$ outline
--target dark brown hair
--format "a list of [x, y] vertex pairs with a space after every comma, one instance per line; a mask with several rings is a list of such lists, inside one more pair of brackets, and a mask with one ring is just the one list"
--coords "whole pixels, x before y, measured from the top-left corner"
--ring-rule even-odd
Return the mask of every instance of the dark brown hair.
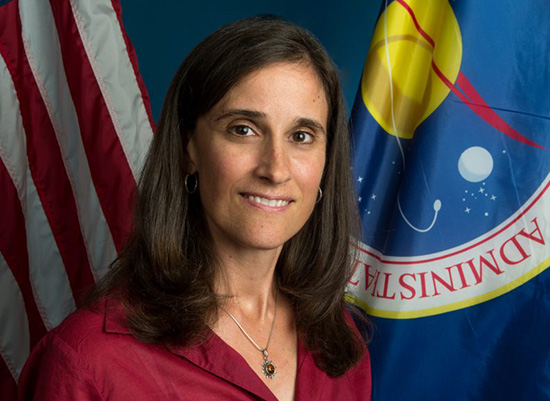
[[183, 184], [188, 165], [186, 147], [198, 119], [212, 108], [233, 86], [250, 73], [273, 63], [284, 62], [306, 63], [316, 71], [325, 91], [329, 108], [326, 164], [321, 183], [323, 197], [302, 229], [284, 245], [276, 269], [280, 291], [288, 296], [294, 307], [297, 329], [301, 339], [314, 356], [319, 367], [332, 376], [341, 375], [360, 360], [364, 352], [364, 344], [345, 320], [344, 294], [351, 267], [350, 239], [358, 234], [358, 222], [350, 171], [349, 140], [344, 106], [337, 70], [321, 45], [308, 31], [274, 17], [256, 17], [238, 21], [221, 28], [202, 41], [187, 57], [175, 75], [168, 91], [158, 126], [139, 182], [133, 232], [125, 248], [113, 263], [110, 272], [99, 283], [91, 299], [116, 295], [121, 297], [125, 306], [129, 327], [137, 338], [143, 341], [184, 346], [190, 345], [204, 338], [208, 325], [216, 319], [221, 298], [214, 293], [213, 282], [220, 268], [198, 194], [188, 195]]

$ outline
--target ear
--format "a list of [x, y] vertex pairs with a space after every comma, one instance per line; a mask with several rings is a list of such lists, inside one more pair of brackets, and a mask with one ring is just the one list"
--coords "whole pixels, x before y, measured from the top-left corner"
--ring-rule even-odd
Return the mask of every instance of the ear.
[[186, 169], [189, 174], [193, 174], [198, 171], [198, 153], [195, 139], [195, 135], [191, 135], [186, 147]]

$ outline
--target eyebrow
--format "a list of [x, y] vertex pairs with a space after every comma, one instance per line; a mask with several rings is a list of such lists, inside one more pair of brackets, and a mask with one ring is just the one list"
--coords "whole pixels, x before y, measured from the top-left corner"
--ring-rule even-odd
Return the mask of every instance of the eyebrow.
[[300, 118], [296, 120], [297, 125], [302, 126], [307, 126], [312, 128], [316, 128], [318, 130], [322, 132], [320, 133], [326, 134], [325, 129], [320, 123], [315, 120], [307, 118]]
[[[254, 119], [266, 119], [267, 115], [264, 113], [259, 111], [247, 109], [232, 109], [224, 112], [218, 116], [213, 120], [217, 122], [227, 118], [234, 117], [244, 117]], [[326, 135], [325, 129], [322, 124], [315, 120], [308, 118], [303, 117], [295, 119], [295, 124], [299, 126], [305, 126], [317, 129], [322, 133]]]
[[215, 118], [214, 121], [219, 121], [231, 117], [243, 117], [251, 118], [266, 119], [266, 114], [261, 112], [247, 109], [233, 109], [224, 112], [220, 115]]

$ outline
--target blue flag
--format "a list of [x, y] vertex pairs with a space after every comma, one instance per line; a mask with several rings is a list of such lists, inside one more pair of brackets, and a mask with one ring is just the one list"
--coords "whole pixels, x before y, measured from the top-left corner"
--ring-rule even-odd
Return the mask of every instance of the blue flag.
[[550, 149], [550, 6], [546, 0], [518, 2], [459, 0], [385, 0], [372, 39], [350, 123], [354, 138], [354, 173], [357, 199], [363, 222], [362, 239], [349, 288], [351, 299], [366, 309], [376, 325], [370, 350], [373, 363], [373, 400], [550, 400]]

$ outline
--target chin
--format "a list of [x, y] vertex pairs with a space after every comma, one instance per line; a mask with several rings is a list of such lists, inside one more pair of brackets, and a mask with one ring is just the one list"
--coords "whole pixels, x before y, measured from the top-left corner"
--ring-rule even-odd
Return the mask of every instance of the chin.
[[242, 236], [240, 243], [246, 247], [261, 250], [273, 250], [281, 248], [294, 234], [290, 235], [287, 233], [284, 234], [271, 232], [264, 232], [258, 233], [257, 231], [246, 236], [243, 238]]
[[251, 249], [264, 250], [268, 251], [277, 249], [281, 248], [287, 241], [278, 241], [271, 239], [273, 238], [268, 238], [264, 240], [258, 240], [257, 237], [254, 241], [250, 241], [250, 239], [243, 244], [246, 247]]

